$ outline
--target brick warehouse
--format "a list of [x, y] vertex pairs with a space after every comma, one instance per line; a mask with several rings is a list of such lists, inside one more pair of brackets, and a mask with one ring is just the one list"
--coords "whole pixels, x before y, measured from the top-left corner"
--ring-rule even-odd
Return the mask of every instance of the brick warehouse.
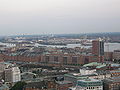
[[[11, 56], [6, 54], [0, 54], [1, 61], [2, 60], [6, 61], [9, 60], [16, 61], [31, 62], [40, 62], [48, 64], [60, 64], [64, 65], [71, 64], [84, 64], [92, 62], [99, 62], [100, 60], [98, 59], [101, 59], [101, 57], [97, 56], [87, 55], [81, 55], [67, 54], [50, 54], [38, 55], [32, 56], [18, 55]], [[105, 58], [103, 57], [102, 57], [103, 60]]]
[[32, 62], [37, 62], [46, 64], [50, 64], [65, 65], [79, 65], [88, 63], [93, 62], [103, 62], [104, 60], [104, 42], [100, 39], [96, 40], [93, 40], [92, 43], [92, 53], [86, 53], [87, 51], [84, 52], [80, 50], [83, 50], [81, 49], [77, 51], [76, 51], [72, 49], [66, 49], [52, 48], [48, 50], [44, 50], [47, 48], [35, 48], [32, 50], [28, 50], [28, 48], [16, 48], [9, 50], [9, 49], [5, 52], [1, 52], [0, 56], [1, 60], [6, 60], [4, 61], [10, 60], [15, 61]]

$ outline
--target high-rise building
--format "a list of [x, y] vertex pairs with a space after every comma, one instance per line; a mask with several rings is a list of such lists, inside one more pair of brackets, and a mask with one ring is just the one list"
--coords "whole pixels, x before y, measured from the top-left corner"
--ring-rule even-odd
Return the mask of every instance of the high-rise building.
[[96, 40], [93, 40], [92, 43], [92, 54], [96, 56], [103, 56], [104, 54], [104, 41], [100, 39]]
[[104, 60], [104, 41], [101, 39], [96, 39], [98, 40], [93, 40], [92, 43], [92, 52], [93, 56], [98, 56], [99, 58], [98, 62], [103, 62]]

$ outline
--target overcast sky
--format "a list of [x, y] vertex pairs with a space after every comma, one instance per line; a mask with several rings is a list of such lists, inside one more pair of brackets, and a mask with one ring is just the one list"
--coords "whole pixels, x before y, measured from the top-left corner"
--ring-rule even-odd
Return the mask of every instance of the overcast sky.
[[98, 32], [120, 32], [120, 0], [0, 0], [0, 35], [12, 35], [31, 34], [53, 34], [58, 33], [79, 33]]

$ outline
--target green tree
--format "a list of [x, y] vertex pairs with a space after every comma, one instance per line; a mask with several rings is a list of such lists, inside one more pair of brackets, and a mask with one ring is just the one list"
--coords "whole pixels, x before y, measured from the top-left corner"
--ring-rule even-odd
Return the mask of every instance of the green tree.
[[24, 82], [20, 81], [16, 83], [10, 90], [23, 90], [23, 87], [27, 84]]

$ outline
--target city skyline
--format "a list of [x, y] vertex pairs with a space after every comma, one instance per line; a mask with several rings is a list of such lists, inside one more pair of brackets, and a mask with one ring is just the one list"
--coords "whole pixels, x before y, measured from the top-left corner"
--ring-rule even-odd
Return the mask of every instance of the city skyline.
[[0, 35], [20, 35], [25, 34], [29, 35], [36, 34], [66, 34], [87, 33], [91, 33], [96, 32], [94, 33], [101, 32], [119, 32], [120, 26], [119, 27], [120, 21], [120, 10], [119, 12], [120, 7], [120, 5], [119, 7], [120, 1], [118, 0], [106, 0], [102, 1], [90, 0], [56, 0], [29, 0], [19, 0], [21, 1], [15, 0], [1, 0], [0, 3]]

